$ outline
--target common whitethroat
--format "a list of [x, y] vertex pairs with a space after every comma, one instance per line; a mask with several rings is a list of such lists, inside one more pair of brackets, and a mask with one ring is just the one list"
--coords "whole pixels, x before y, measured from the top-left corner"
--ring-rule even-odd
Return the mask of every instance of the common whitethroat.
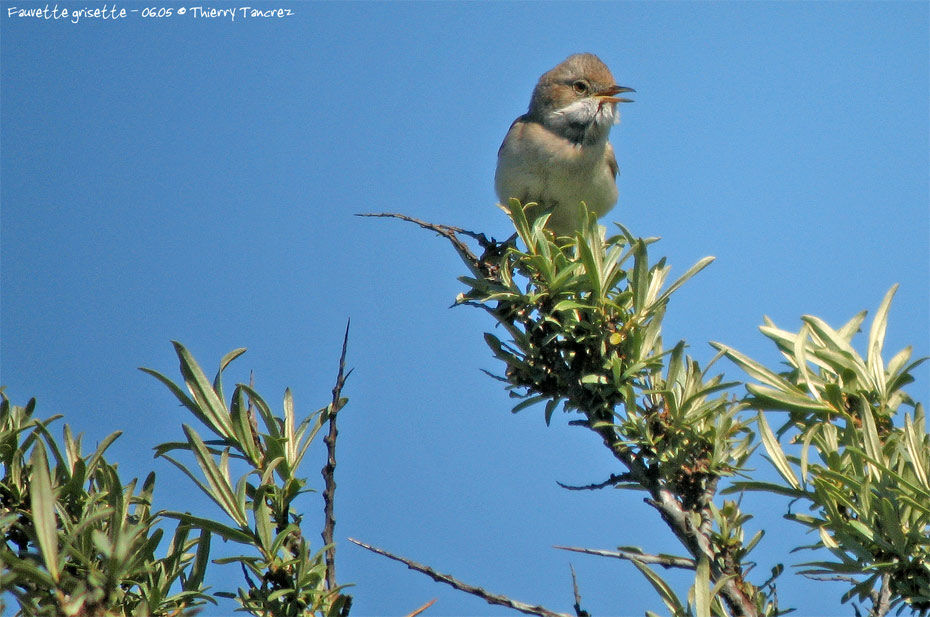
[[601, 217], [614, 206], [618, 197], [616, 179], [618, 168], [613, 148], [608, 139], [609, 129], [620, 120], [618, 104], [632, 101], [615, 95], [635, 91], [631, 88], [616, 85], [609, 68], [595, 54], [573, 54], [541, 76], [533, 91], [528, 111], [514, 121], [500, 147], [495, 177], [495, 189], [500, 200], [505, 204], [511, 198], [517, 198], [523, 203], [534, 202], [551, 214], [546, 226], [557, 235], [569, 235], [581, 227], [580, 202], [584, 201], [589, 211]]

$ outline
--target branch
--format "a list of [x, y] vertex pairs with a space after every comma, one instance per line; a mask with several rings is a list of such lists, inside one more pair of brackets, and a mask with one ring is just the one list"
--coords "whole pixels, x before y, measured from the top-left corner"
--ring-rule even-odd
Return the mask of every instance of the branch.
[[870, 611], [870, 617], [884, 617], [889, 611], [891, 607], [891, 602], [890, 573], [887, 572], [882, 575], [881, 582], [881, 586], [879, 591], [873, 590], [870, 595], [873, 605]]
[[800, 574], [806, 578], [813, 580], [825, 582], [843, 582], [855, 585], [861, 583], [862, 581], [851, 576], [841, 575], [818, 575], [801, 572]]
[[[704, 554], [711, 562], [711, 581], [721, 582], [720, 595], [736, 616], [755, 616], [760, 614], [743, 586], [747, 584], [742, 579], [742, 572], [734, 572], [732, 568], [723, 568], [718, 562], [718, 555], [711, 541], [711, 532], [707, 505], [702, 506], [701, 527], [695, 527], [690, 516], [676, 496], [669, 488], [663, 485], [649, 467], [615, 436], [613, 429], [604, 424], [593, 424], [589, 428], [601, 436], [604, 444], [629, 471], [632, 480], [642, 486], [652, 496], [643, 500], [655, 508], [668, 527], [693, 557], [698, 558]], [[713, 494], [704, 493], [702, 501], [712, 501]], [[715, 480], [707, 489], [716, 490]]]
[[585, 490], [596, 490], [615, 485], [622, 482], [634, 482], [632, 475], [628, 473], [623, 473], [621, 474], [611, 474], [609, 478], [603, 482], [577, 486], [564, 484], [564, 483], [557, 481], [557, 484], [564, 489], [576, 491]]
[[485, 235], [470, 231], [457, 227], [426, 222], [400, 213], [363, 213], [355, 215], [361, 217], [394, 218], [416, 224], [425, 229], [433, 231], [449, 240], [461, 257], [477, 276], [485, 276], [480, 270], [481, 260], [476, 256], [467, 245], [455, 235], [460, 234], [476, 239], [485, 251], [498, 243], [488, 240]]
[[660, 566], [666, 569], [678, 568], [690, 570], [694, 570], [696, 566], [694, 560], [687, 558], [670, 555], [656, 555], [633, 551], [622, 550], [612, 551], [577, 547], [557, 546], [553, 547], [557, 549], [571, 551], [581, 553], [615, 558]]
[[537, 605], [531, 605], [516, 601], [501, 595], [493, 594], [482, 589], [460, 581], [447, 574], [440, 573], [430, 567], [396, 555], [379, 548], [366, 544], [350, 537], [349, 541], [368, 550], [404, 564], [410, 569], [423, 573], [430, 577], [435, 581], [447, 584], [456, 589], [483, 599], [490, 604], [503, 606], [527, 614], [543, 617], [570, 617], [569, 615], [554, 612]]
[[572, 580], [574, 603], [573, 607], [576, 613], [576, 617], [590, 617], [590, 614], [581, 607], [581, 597], [577, 581], [576, 574], [572, 565], [570, 563], [570, 568]]
[[336, 590], [334, 529], [335, 525], [334, 506], [334, 500], [336, 484], [334, 476], [336, 464], [336, 441], [338, 434], [336, 423], [336, 415], [345, 403], [341, 396], [342, 390], [349, 375], [353, 371], [345, 372], [345, 363], [350, 321], [347, 323], [335, 386], [332, 391], [332, 402], [328, 413], [329, 433], [323, 438], [327, 448], [327, 461], [321, 472], [324, 479], [325, 486], [323, 494], [324, 504], [324, 528], [321, 535], [325, 546], [326, 582], [326, 588], [331, 591]]
[[[516, 234], [503, 242], [498, 242], [482, 233], [474, 232], [457, 227], [427, 222], [399, 213], [363, 213], [355, 215], [362, 217], [387, 218], [393, 218], [413, 223], [425, 229], [430, 230], [449, 240], [460, 257], [475, 277], [482, 279], [499, 280], [498, 272], [499, 267], [495, 261], [515, 242]], [[499, 323], [515, 337], [519, 337], [522, 333], [510, 322], [497, 315], [494, 308], [477, 303], [457, 301], [453, 306], [457, 304], [467, 304], [481, 308], [495, 316]], [[455, 234], [460, 234], [475, 239], [483, 250], [483, 254], [479, 257]]]
[[[872, 606], [868, 613], [869, 617], [883, 617], [890, 611], [891, 603], [890, 574], [886, 572], [881, 577], [881, 587], [877, 590], [873, 589], [869, 594]], [[802, 575], [812, 580], [828, 582], [841, 582], [853, 585], [857, 585], [863, 582], [853, 576], [845, 575], [823, 575], [807, 574], [802, 572]], [[858, 609], [856, 611], [858, 615]]]

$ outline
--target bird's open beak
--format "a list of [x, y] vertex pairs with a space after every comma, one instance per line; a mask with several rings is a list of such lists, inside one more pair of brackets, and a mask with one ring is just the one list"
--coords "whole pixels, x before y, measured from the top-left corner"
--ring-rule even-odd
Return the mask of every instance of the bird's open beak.
[[624, 103], [633, 102], [632, 99], [612, 96], [621, 93], [636, 92], [632, 88], [615, 85], [613, 85], [597, 95], [603, 98], [604, 102], [615, 103]]

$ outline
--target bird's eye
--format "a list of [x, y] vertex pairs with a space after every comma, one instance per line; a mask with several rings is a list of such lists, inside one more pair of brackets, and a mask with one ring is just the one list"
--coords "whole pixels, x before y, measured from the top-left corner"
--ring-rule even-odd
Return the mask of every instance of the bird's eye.
[[572, 86], [575, 92], [579, 94], [585, 94], [589, 91], [589, 86], [587, 82], [583, 80], [578, 80], [573, 82]]

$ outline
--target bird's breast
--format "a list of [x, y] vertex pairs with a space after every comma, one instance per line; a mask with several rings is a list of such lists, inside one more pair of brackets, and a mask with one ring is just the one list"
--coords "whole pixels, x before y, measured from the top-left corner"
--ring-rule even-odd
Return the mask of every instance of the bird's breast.
[[540, 124], [517, 122], [507, 135], [499, 153], [495, 184], [497, 193], [502, 202], [514, 196], [524, 202], [534, 201], [544, 206], [553, 208], [566, 205], [573, 210], [582, 201], [601, 216], [617, 202], [617, 191], [614, 174], [609, 162], [614, 159], [608, 141], [586, 145], [573, 142], [551, 132]]

